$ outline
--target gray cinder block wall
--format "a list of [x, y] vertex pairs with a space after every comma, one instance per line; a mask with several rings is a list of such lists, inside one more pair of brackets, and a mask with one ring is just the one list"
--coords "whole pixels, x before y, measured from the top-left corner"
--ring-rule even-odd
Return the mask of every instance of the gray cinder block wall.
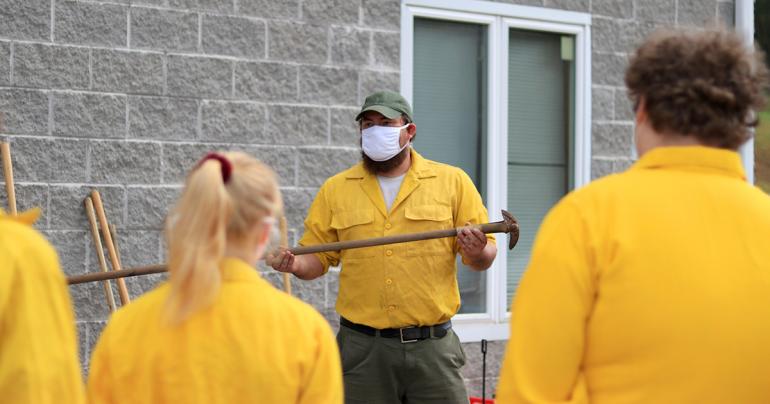
[[[205, 152], [213, 149], [244, 150], [271, 165], [280, 176], [293, 242], [301, 230], [304, 215], [321, 181], [358, 160], [357, 135], [352, 119], [364, 96], [374, 90], [399, 88], [399, 0], [135, 0], [85, 1], [45, 0], [0, 0], [0, 111], [3, 115], [0, 138], [12, 144], [19, 208], [41, 206], [45, 211], [37, 226], [58, 249], [65, 272], [70, 275], [99, 270], [83, 207], [83, 198], [94, 188], [101, 191], [109, 218], [118, 228], [118, 243], [126, 268], [165, 261], [161, 228], [164, 215], [180, 189], [184, 173]], [[593, 177], [625, 169], [631, 162], [632, 117], [621, 80], [628, 54], [645, 34], [661, 26], [702, 26], [718, 22], [733, 25], [733, 1], [701, 0], [516, 0], [508, 2], [593, 13]], [[109, 315], [100, 284], [72, 286], [84, 371], [92, 348]], [[335, 272], [312, 282], [293, 281], [295, 294], [318, 309], [337, 327], [333, 306], [339, 284]], [[466, 345], [468, 361], [464, 372], [472, 395], [480, 393], [481, 356], [476, 343]], [[492, 342], [489, 347], [487, 375], [491, 392], [496, 382], [505, 342]], [[128, 279], [132, 298], [153, 287], [163, 276]], [[265, 269], [263, 275], [280, 288], [281, 276]]]

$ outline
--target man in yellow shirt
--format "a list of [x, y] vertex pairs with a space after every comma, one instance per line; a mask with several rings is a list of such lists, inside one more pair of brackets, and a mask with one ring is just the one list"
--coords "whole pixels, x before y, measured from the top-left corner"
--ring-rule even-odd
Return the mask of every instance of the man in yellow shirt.
[[626, 73], [626, 83], [636, 111], [635, 141], [640, 160], [625, 173], [609, 176], [568, 195], [553, 208], [539, 230], [530, 263], [518, 289], [512, 311], [511, 335], [498, 386], [498, 403], [769, 403], [770, 395], [770, 197], [746, 182], [737, 148], [751, 137], [752, 111], [763, 106], [769, 73], [758, 56], [745, 48], [737, 34], [718, 32], [664, 32], [649, 38], [635, 54]]
[[[336, 308], [341, 317], [341, 327], [337, 337], [342, 357], [346, 401], [376, 403], [422, 402], [468, 403], [460, 368], [465, 360], [459, 340], [452, 330], [450, 319], [461, 307], [456, 274], [456, 254], [461, 253], [464, 263], [476, 270], [486, 270], [496, 255], [495, 239], [476, 230], [464, 229], [458, 237], [340, 251], [295, 257], [285, 251], [269, 260], [276, 270], [292, 273], [302, 279], [314, 279], [326, 273], [329, 267], [341, 264], [340, 287]], [[319, 190], [305, 221], [305, 232], [299, 243], [306, 245], [450, 228], [489, 221], [479, 194], [469, 177], [460, 169], [424, 159], [410, 147], [416, 128], [408, 102], [396, 92], [383, 91], [368, 96], [357, 118], [362, 134], [362, 162], [328, 179]]]
[[30, 211], [18, 216], [6, 216], [0, 209], [0, 402], [25, 404], [82, 403], [84, 398], [80, 367], [78, 363], [77, 342], [71, 301], [56, 252], [50, 245], [31, 225], [39, 215], [39, 210]]

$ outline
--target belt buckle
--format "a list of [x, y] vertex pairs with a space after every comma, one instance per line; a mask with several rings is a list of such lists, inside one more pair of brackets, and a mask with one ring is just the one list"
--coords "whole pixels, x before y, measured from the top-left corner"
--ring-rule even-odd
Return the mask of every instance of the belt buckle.
[[419, 341], [419, 337], [412, 339], [405, 340], [404, 337], [404, 330], [409, 329], [418, 328], [415, 326], [410, 326], [412, 327], [408, 327], [400, 328], [399, 330], [401, 343], [403, 344], [407, 343], [411, 343]]

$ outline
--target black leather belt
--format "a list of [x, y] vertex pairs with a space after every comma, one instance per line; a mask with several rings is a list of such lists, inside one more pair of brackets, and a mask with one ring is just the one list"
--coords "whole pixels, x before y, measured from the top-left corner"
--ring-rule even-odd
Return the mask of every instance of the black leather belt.
[[432, 326], [413, 327], [378, 329], [364, 325], [351, 322], [343, 317], [340, 317], [340, 324], [355, 331], [371, 336], [380, 336], [386, 338], [400, 338], [402, 343], [415, 342], [433, 337], [440, 338], [444, 337], [452, 327], [451, 320], [443, 323]]

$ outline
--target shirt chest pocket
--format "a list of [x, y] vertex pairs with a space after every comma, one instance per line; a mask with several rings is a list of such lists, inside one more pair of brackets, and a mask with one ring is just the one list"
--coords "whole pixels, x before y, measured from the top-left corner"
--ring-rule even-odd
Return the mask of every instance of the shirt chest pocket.
[[[362, 239], [372, 237], [372, 224], [374, 221], [374, 211], [370, 209], [363, 209], [359, 210], [349, 210], [333, 212], [330, 227], [337, 230], [338, 240], [345, 241]], [[344, 260], [367, 258], [374, 256], [374, 248], [372, 247], [343, 250], [341, 253], [341, 258], [344, 266]]]
[[[410, 228], [409, 232], [424, 232], [428, 231], [449, 229], [453, 227], [454, 223], [451, 208], [443, 205], [417, 205], [415, 206], [407, 206], [405, 210], [405, 216]], [[452, 238], [440, 238], [442, 239], [425, 240], [408, 243], [407, 252], [407, 256], [423, 256], [447, 254], [452, 254]]]

